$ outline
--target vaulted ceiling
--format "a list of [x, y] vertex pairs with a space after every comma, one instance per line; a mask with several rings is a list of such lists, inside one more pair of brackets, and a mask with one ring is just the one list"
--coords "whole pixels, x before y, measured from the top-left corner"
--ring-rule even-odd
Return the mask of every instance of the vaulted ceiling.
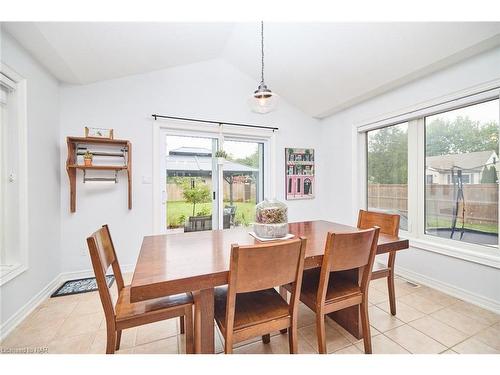
[[[265, 23], [265, 73], [268, 86], [304, 112], [315, 117], [324, 117], [350, 106], [494, 47], [500, 45], [500, 23]], [[73, 84], [84, 84], [218, 58], [223, 58], [256, 80], [260, 81], [260, 23], [77, 23], [17, 22], [1, 24], [18, 41], [60, 81]]]

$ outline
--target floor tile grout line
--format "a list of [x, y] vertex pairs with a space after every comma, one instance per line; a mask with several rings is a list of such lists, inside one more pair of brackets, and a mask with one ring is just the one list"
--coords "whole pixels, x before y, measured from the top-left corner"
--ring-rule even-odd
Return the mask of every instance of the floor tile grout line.
[[[448, 325], [448, 326], [457, 330], [460, 331], [460, 332], [468, 335], [469, 333], [463, 331], [458, 328], [452, 326], [441, 320], [437, 318], [432, 316], [433, 313], [444, 310], [445, 309], [439, 310], [438, 310], [428, 315], [435, 319], [439, 321], [444, 324]], [[456, 311], [452, 311], [455, 313], [461, 315], [461, 316], [474, 321], [477, 323], [485, 325], [485, 324], [471, 317]], [[492, 326], [496, 324], [497, 323], [494, 323], [490, 326], [486, 325], [486, 327], [475, 333], [471, 335], [471, 337], [475, 335], [483, 330]]]
[[[437, 339], [430, 336], [424, 332], [420, 330], [416, 327], [412, 326], [413, 325], [408, 324], [410, 327], [414, 329], [431, 339], [439, 343], [444, 346], [448, 349], [450, 349], [458, 344], [452, 345], [454, 346], [449, 346], [446, 344], [442, 342]], [[448, 325], [447, 326], [460, 332], [461, 333], [468, 335], [467, 334], [455, 328]], [[465, 339], [459, 342], [460, 343], [472, 337], [473, 335], [466, 337]], [[436, 320], [441, 323], [446, 325], [445, 323], [435, 319]], [[434, 318], [429, 315], [426, 316], [429, 317]]]
[[[413, 353], [409, 350], [403, 346], [386, 335], [385, 336], [385, 332], [380, 333], [389, 340], [397, 345], [403, 349], [407, 352], [411, 354], [416, 354], [414, 353]], [[407, 324], [404, 324], [404, 325], [394, 328], [395, 329], [403, 326]], [[386, 332], [388, 332], [387, 330]]]
[[[454, 312], [465, 317], [473, 320], [477, 322], [478, 323], [485, 325], [488, 327], [490, 327], [490, 325], [487, 324], [489, 323], [484, 323], [481, 321], [480, 321], [472, 316], [471, 316], [464, 314], [459, 311], [452, 311]], [[492, 323], [491, 326], [496, 324], [499, 322], [500, 322], [500, 319], [499, 321]], [[470, 304], [473, 306], [480, 308], [480, 307]], [[468, 304], [470, 303], [463, 301], [462, 301]], [[486, 310], [484, 311], [489, 311], [487, 310]], [[494, 315], [499, 315], [497, 314], [496, 314]]]

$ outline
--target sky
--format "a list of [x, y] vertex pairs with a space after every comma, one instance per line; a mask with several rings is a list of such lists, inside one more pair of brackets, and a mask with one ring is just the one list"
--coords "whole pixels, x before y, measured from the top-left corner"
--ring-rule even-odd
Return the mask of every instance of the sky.
[[498, 99], [474, 105], [467, 107], [434, 115], [428, 117], [430, 121], [434, 120], [438, 118], [447, 120], [452, 121], [457, 117], [461, 116], [464, 117], [468, 117], [474, 121], [479, 121], [483, 124], [492, 121], [499, 122], [499, 112], [500, 106]]

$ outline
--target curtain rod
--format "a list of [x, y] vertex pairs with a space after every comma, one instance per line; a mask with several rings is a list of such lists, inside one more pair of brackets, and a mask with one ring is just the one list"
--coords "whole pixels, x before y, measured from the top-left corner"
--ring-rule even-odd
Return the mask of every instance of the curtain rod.
[[234, 123], [221, 121], [205, 120], [196, 119], [180, 117], [168, 116], [155, 114], [151, 114], [155, 121], [159, 118], [173, 119], [178, 120], [197, 122], [204, 123], [208, 123], [222, 125], [237, 126], [255, 128], [265, 129], [275, 131], [279, 130], [279, 128], [275, 127], [270, 127], [259, 125], [250, 124]]

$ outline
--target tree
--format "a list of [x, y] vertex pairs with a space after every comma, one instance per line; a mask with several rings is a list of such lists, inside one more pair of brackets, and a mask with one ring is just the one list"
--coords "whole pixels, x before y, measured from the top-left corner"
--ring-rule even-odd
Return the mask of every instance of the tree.
[[225, 159], [251, 167], [258, 168], [259, 166], [259, 152], [258, 148], [255, 152], [250, 155], [249, 155], [244, 158], [235, 158], [232, 154], [228, 155], [229, 156]]
[[[426, 148], [426, 156], [434, 156], [475, 152], [482, 151], [493, 151], [498, 153], [499, 146], [498, 123], [494, 121], [484, 123], [472, 120], [468, 117], [459, 116], [452, 120], [437, 117], [426, 124], [425, 130]], [[408, 148], [407, 125], [398, 125], [368, 132], [368, 183], [377, 184], [406, 184], [408, 163], [407, 156]], [[496, 181], [496, 171], [484, 168], [483, 179], [490, 181]]]
[[498, 122], [490, 122], [482, 124], [478, 121], [473, 121], [468, 117], [459, 116], [452, 121], [441, 118], [437, 118], [426, 125], [426, 156], [434, 156], [452, 154], [458, 154], [482, 151], [493, 151], [498, 152], [499, 143], [498, 134]]
[[371, 132], [368, 136], [368, 182], [373, 184], [407, 184], [407, 177], [408, 154], [407, 147], [408, 140], [406, 126], [391, 126]]
[[193, 206], [192, 216], [195, 216], [196, 208], [196, 203], [206, 203], [210, 202], [211, 196], [210, 190], [208, 186], [198, 177], [194, 178], [188, 177], [180, 177], [176, 179], [176, 184], [180, 185], [183, 190], [183, 196], [187, 203], [191, 203]]
[[487, 166], [484, 167], [481, 179], [481, 184], [488, 183], [497, 183], [497, 173], [496, 169], [494, 165], [492, 165], [488, 168]]

